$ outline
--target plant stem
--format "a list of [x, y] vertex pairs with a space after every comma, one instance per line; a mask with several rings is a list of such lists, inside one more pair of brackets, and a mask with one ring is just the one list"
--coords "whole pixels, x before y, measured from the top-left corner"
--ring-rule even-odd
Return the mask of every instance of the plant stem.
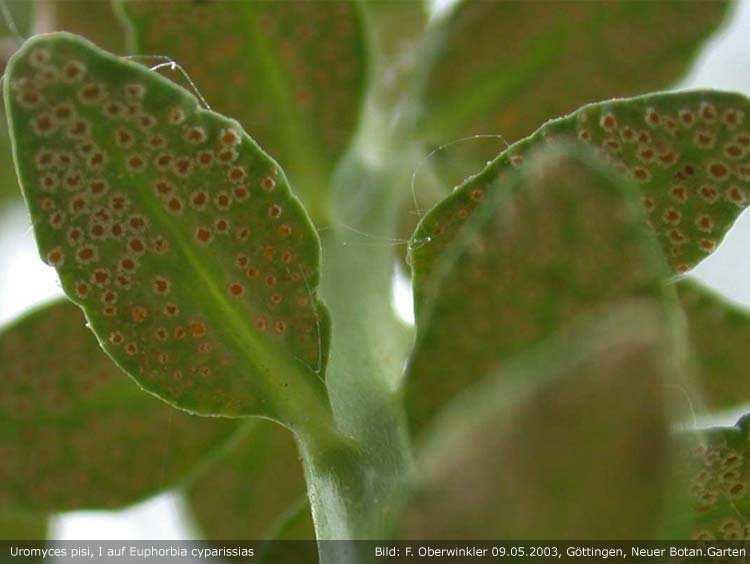
[[[318, 540], [385, 538], [393, 524], [397, 506], [413, 473], [412, 453], [399, 394], [400, 377], [410, 342], [410, 333], [396, 317], [392, 307], [393, 248], [385, 239], [392, 233], [398, 199], [393, 194], [389, 175], [354, 158], [343, 169], [336, 185], [349, 193], [346, 197], [339, 192], [338, 223], [322, 231], [324, 258], [321, 292], [330, 310], [333, 324], [331, 354], [327, 372], [327, 383], [338, 439], [298, 436], [306, 473]], [[368, 562], [372, 556], [347, 552], [348, 547], [324, 543], [321, 547], [321, 564]]]

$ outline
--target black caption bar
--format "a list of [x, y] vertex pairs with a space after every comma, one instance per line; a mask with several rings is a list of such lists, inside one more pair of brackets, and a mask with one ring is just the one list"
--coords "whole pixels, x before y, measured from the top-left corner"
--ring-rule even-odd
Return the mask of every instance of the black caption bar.
[[65, 564], [102, 563], [210, 563], [220, 561], [239, 563], [246, 562], [296, 564], [315, 564], [318, 551], [341, 561], [403, 564], [410, 563], [486, 563], [490, 562], [525, 563], [555, 562], [566, 563], [607, 563], [616, 562], [639, 563], [674, 562], [750, 562], [750, 541], [519, 541], [319, 541], [129, 541], [0, 541], [0, 561], [11, 563], [47, 562]]

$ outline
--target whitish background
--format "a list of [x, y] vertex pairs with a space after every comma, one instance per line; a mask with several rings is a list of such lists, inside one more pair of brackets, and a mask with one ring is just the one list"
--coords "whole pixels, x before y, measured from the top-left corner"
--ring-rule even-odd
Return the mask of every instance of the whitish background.
[[[55, 517], [51, 524], [50, 537], [63, 540], [96, 539], [190, 539], [194, 527], [186, 513], [179, 497], [173, 494], [165, 494], [122, 511], [72, 512]], [[53, 270], [42, 263], [38, 258], [28, 218], [20, 207], [0, 214], [0, 324], [4, 323], [30, 307], [62, 295], [58, 280]], [[750, 95], [750, 0], [740, 0], [728, 25], [708, 45], [687, 76], [677, 87], [682, 88], [706, 87], [737, 91]], [[733, 300], [750, 308], [750, 212], [745, 211], [716, 252], [691, 273]], [[401, 280], [395, 282], [396, 290], [394, 305], [405, 321], [414, 322], [409, 284]], [[711, 423], [733, 424], [744, 408], [714, 418]], [[441, 8], [452, 0], [437, 0]]]

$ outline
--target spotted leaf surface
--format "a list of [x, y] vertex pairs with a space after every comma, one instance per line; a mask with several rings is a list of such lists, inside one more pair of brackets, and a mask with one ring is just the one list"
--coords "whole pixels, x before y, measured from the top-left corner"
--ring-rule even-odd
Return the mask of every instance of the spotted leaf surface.
[[703, 406], [708, 410], [719, 410], [746, 403], [750, 397], [750, 385], [747, 381], [746, 370], [750, 354], [747, 349], [747, 343], [750, 336], [750, 313], [743, 307], [732, 303], [695, 280], [687, 278], [677, 283], [678, 294], [687, 319], [692, 351], [698, 369]]
[[317, 235], [277, 164], [258, 148], [235, 121], [201, 108], [193, 95], [146, 68], [105, 53], [82, 38], [61, 32], [31, 38], [9, 63], [5, 93], [16, 160], [43, 259], [58, 270], [66, 294], [82, 306], [105, 351], [146, 389], [181, 407], [205, 414], [263, 414], [289, 421], [290, 400], [320, 407], [324, 396], [323, 373], [329, 333], [327, 315], [316, 294], [320, 248]]
[[698, 539], [737, 540], [750, 538], [750, 521], [747, 517], [750, 506], [750, 453], [748, 446], [748, 419], [746, 415], [733, 427], [715, 428], [690, 434], [676, 478], [684, 488], [683, 494], [689, 499], [689, 509], [683, 514], [675, 511], [672, 516], [675, 522], [688, 523], [691, 527], [691, 538]]
[[[424, 96], [425, 107], [423, 129], [428, 142], [437, 145], [473, 134], [500, 133], [511, 143], [528, 135], [548, 119], [565, 114], [591, 101], [639, 94], [669, 87], [684, 73], [705, 39], [718, 28], [729, 10], [729, 2], [693, 2], [689, 3], [612, 1], [604, 2], [571, 1], [562, 3], [554, 1], [527, 2], [520, 0], [489, 2], [465, 0], [442, 24], [434, 28], [432, 41], [436, 47]], [[461, 147], [456, 156], [477, 167], [467, 172], [479, 171], [490, 155], [483, 146], [472, 143]], [[458, 159], [451, 166], [462, 166]], [[633, 37], [645, 38], [634, 42]]]
[[610, 539], [657, 538], [670, 454], [668, 403], [663, 393], [672, 377], [662, 342], [669, 330], [657, 306], [648, 301], [611, 310], [592, 323], [579, 324], [573, 332], [564, 332], [521, 357], [509, 361], [504, 368], [450, 406], [438, 420], [418, 458], [424, 482], [406, 512], [404, 538], [463, 539], [511, 538], [538, 539]]
[[288, 430], [271, 421], [263, 420], [253, 420], [247, 425], [239, 442], [187, 489], [186, 494], [194, 515], [202, 533], [202, 538], [214, 540], [237, 539], [259, 540], [276, 538], [278, 526], [292, 513], [296, 513], [299, 505], [303, 500], [306, 527], [296, 527], [298, 537], [290, 536], [285, 538], [310, 539], [315, 538], [309, 506], [306, 500], [306, 486], [296, 445], [292, 435]]
[[494, 190], [511, 168], [520, 166], [529, 152], [553, 139], [576, 138], [592, 146], [619, 171], [639, 185], [642, 204], [647, 213], [648, 224], [656, 233], [670, 265], [677, 272], [685, 272], [713, 251], [747, 203], [750, 175], [750, 124], [745, 120], [750, 114], [750, 103], [743, 95], [710, 91], [693, 91], [650, 95], [587, 105], [566, 117], [550, 121], [531, 136], [509, 147], [479, 174], [467, 180], [426, 216], [415, 233], [416, 248], [414, 254], [418, 278], [449, 243], [465, 221], [480, 204], [471, 194]]
[[433, 242], [413, 241], [414, 290], [417, 322], [417, 339], [406, 376], [409, 414], [415, 427], [421, 428], [441, 406], [494, 368], [560, 328], [576, 316], [599, 309], [605, 304], [635, 296], [660, 295], [667, 270], [654, 239], [644, 224], [634, 184], [612, 173], [594, 154], [582, 147], [556, 146], [533, 157], [522, 171], [509, 171], [502, 180], [494, 178], [492, 184], [478, 182], [472, 186], [456, 215], [466, 229], [449, 244], [441, 239], [454, 224], [432, 222], [443, 210], [431, 213], [422, 224], [421, 231], [435, 233]]
[[333, 167], [346, 149], [357, 126], [367, 69], [363, 24], [357, 2], [254, 2], [247, 0], [231, 2], [152, 2], [125, 0], [121, 6], [132, 27], [132, 45], [136, 53], [168, 55], [182, 65], [211, 105], [218, 111], [236, 118], [261, 145], [279, 160], [314, 218], [323, 219], [327, 212], [327, 187]]
[[85, 320], [78, 307], [64, 300], [43, 307], [0, 331], [0, 508], [15, 508], [40, 513], [89, 508], [114, 508], [130, 504], [171, 486], [186, 477], [196, 465], [230, 437], [237, 427], [232, 421], [202, 418], [180, 412], [139, 389], [101, 350], [95, 338], [85, 327]]

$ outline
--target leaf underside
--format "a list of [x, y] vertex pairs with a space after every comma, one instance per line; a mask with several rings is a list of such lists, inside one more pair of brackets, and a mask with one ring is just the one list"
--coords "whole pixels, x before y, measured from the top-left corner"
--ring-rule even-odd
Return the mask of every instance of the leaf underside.
[[202, 533], [202, 538], [213, 540], [238, 539], [259, 540], [276, 538], [278, 523], [290, 513], [296, 514], [300, 500], [304, 501], [303, 514], [300, 520], [303, 524], [291, 531], [287, 539], [315, 539], [310, 509], [306, 499], [306, 486], [296, 445], [290, 432], [274, 422], [259, 419], [250, 422], [238, 444], [186, 489], [186, 493], [190, 506]]
[[607, 315], [588, 320], [512, 361], [441, 414], [436, 429], [418, 457], [424, 482], [405, 512], [403, 538], [462, 539], [514, 538], [519, 539], [609, 539], [657, 538], [670, 452], [665, 382], [671, 378], [663, 345], [666, 332], [665, 319], [651, 300], [607, 311]]
[[750, 383], [747, 378], [748, 353], [747, 344], [750, 337], [750, 314], [746, 309], [728, 301], [697, 281], [686, 278], [676, 284], [677, 293], [686, 316], [692, 353], [698, 369], [702, 403], [698, 402], [695, 407], [710, 411], [714, 411], [740, 405], [750, 400]]
[[312, 225], [276, 163], [247, 136], [237, 122], [201, 108], [194, 96], [166, 79], [134, 63], [114, 57], [81, 38], [65, 33], [55, 33], [32, 38], [11, 58], [4, 91], [16, 162], [42, 258], [57, 269], [66, 294], [82, 308], [107, 353], [146, 389], [183, 408], [205, 414], [243, 415], [260, 413], [280, 418], [281, 405], [296, 394], [324, 394], [322, 379], [329, 337], [328, 316], [317, 295], [320, 244]]
[[252, 2], [248, 0], [229, 2], [148, 2], [128, 0], [120, 4], [131, 26], [133, 47], [137, 53], [167, 55], [183, 66], [209, 103], [218, 111], [237, 119], [269, 153], [273, 154], [284, 167], [313, 217], [321, 220], [326, 214], [327, 185], [334, 166], [348, 146], [357, 126], [368, 68], [362, 18], [356, 2], [341, 1], [321, 2]]
[[747, 517], [750, 511], [750, 471], [748, 441], [748, 421], [746, 415], [734, 427], [716, 428], [693, 432], [687, 435], [687, 445], [675, 478], [684, 489], [683, 494], [689, 501], [688, 512], [683, 515], [672, 515], [676, 520], [690, 523], [690, 537], [699, 540], [737, 540], [750, 538], [750, 521]]
[[65, 300], [41, 308], [17, 321], [0, 332], [0, 488], [0, 507], [23, 509], [40, 513], [95, 508], [118, 508], [145, 498], [184, 479], [198, 463], [229, 438], [236, 428], [234, 421], [202, 418], [181, 412], [143, 392], [102, 352], [95, 338], [85, 327], [85, 321], [78, 307]]
[[471, 197], [475, 190], [492, 191], [513, 168], [522, 166], [525, 157], [536, 148], [550, 141], [565, 138], [579, 139], [594, 148], [620, 172], [638, 183], [649, 224], [655, 231], [671, 267], [678, 272], [686, 272], [715, 249], [741, 211], [746, 207], [750, 176], [750, 129], [745, 118], [750, 119], [750, 102], [743, 95], [711, 91], [694, 91], [648, 95], [629, 99], [620, 99], [587, 105], [566, 117], [550, 121], [529, 137], [509, 147], [481, 172], [461, 185], [447, 198], [426, 215], [414, 235], [415, 278], [419, 279], [432, 268], [435, 258], [448, 245], [467, 218], [481, 204]]
[[[522, 170], [509, 172], [489, 190], [486, 184], [475, 183], [467, 194], [469, 203], [459, 207], [459, 215], [466, 211], [465, 229], [449, 243], [442, 242], [446, 232], [433, 230], [433, 241], [413, 242], [414, 287], [418, 335], [406, 375], [409, 415], [415, 427], [422, 427], [443, 404], [502, 363], [562, 327], [578, 315], [595, 311], [607, 303], [638, 296], [660, 296], [667, 270], [652, 234], [647, 229], [637, 202], [636, 187], [613, 173], [584, 147], [560, 146], [541, 151]], [[438, 210], [426, 218], [419, 236], [428, 231]], [[472, 216], [467, 215], [474, 206], [479, 206]]]

